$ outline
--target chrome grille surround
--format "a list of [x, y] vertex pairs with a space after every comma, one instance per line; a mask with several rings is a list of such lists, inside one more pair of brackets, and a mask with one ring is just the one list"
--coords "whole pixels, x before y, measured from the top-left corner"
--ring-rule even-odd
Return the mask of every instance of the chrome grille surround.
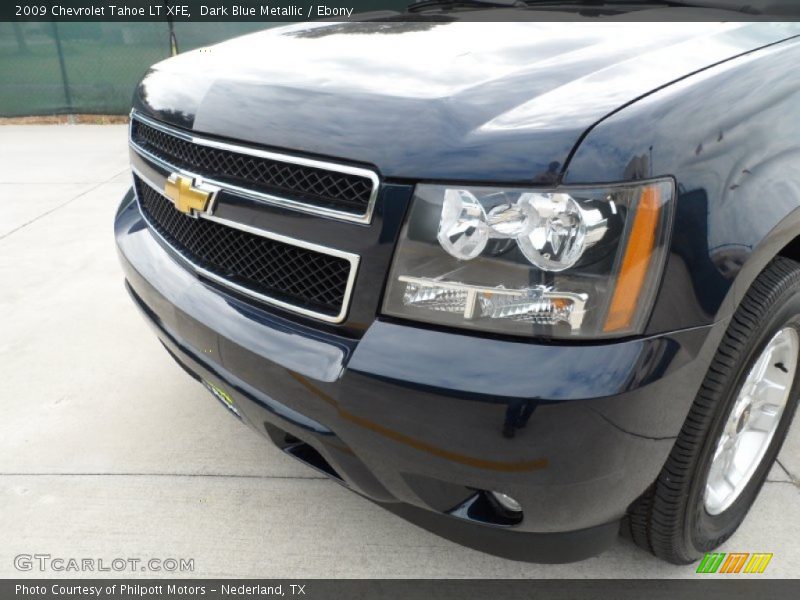
[[[223, 142], [180, 130], [140, 114], [134, 110], [130, 114], [129, 142], [132, 149], [147, 160], [170, 172], [178, 172], [194, 178], [201, 178], [209, 184], [253, 200], [280, 207], [321, 216], [365, 225], [371, 222], [380, 183], [378, 175], [372, 170], [320, 160], [267, 151], [247, 146]], [[175, 164], [135, 142], [134, 135], [134, 125], [137, 121], [162, 133], [201, 149], [229, 153], [257, 160], [261, 159], [284, 165], [288, 168], [295, 166], [299, 169], [306, 169], [313, 173], [327, 172], [333, 175], [351, 176], [368, 180], [371, 184], [371, 189], [363, 212], [354, 212], [333, 208], [317, 203], [290, 198], [244, 186], [230, 181], [222, 181], [220, 174], [197, 172], [189, 166]], [[298, 187], [297, 192], [302, 194], [302, 189]]]

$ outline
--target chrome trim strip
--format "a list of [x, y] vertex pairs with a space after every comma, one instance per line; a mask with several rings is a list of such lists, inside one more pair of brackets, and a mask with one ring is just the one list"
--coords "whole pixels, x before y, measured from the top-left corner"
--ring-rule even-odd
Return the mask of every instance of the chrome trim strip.
[[[360, 259], [358, 255], [274, 233], [204, 213], [200, 213], [197, 217], [265, 238], [347, 260], [350, 265], [350, 269], [340, 312], [334, 316], [310, 310], [264, 295], [232, 282], [196, 264], [183, 255], [176, 247], [160, 234], [142, 209], [139, 197], [135, 194], [138, 208], [151, 233], [156, 236], [168, 247], [173, 250], [174, 255], [196, 272], [224, 286], [261, 301], [301, 315], [332, 323], [340, 323], [344, 321], [348, 311]], [[144, 183], [163, 196], [163, 192], [157, 184], [133, 166], [132, 171]], [[136, 188], [134, 180], [134, 193]]]
[[[148, 160], [154, 161], [163, 168], [205, 181], [211, 184], [257, 201], [303, 212], [366, 225], [371, 222], [380, 182], [378, 175], [371, 170], [334, 163], [277, 153], [213, 140], [178, 130], [132, 111], [130, 115], [129, 134], [129, 144], [135, 151]], [[226, 183], [179, 168], [157, 157], [134, 142], [131, 134], [133, 118], [165, 133], [195, 144], [286, 163], [368, 178], [372, 183], [372, 190], [365, 213], [358, 214], [322, 207], [261, 192]]]

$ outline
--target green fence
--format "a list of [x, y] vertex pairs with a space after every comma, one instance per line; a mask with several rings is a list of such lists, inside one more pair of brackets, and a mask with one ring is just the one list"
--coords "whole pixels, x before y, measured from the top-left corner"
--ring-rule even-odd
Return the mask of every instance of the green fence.
[[[129, 110], [134, 86], [149, 66], [170, 55], [170, 31], [167, 23], [54, 23], [50, 22], [22, 23], [0, 22], [0, 117], [64, 114], [126, 114]], [[174, 28], [175, 39], [180, 52], [279, 24], [262, 22], [248, 23], [175, 23]]]

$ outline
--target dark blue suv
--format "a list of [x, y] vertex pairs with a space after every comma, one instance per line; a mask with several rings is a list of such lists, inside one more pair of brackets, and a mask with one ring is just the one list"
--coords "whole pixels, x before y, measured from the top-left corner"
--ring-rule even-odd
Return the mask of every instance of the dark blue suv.
[[270, 437], [279, 448], [374, 502], [448, 538], [506, 557], [547, 562], [582, 559], [602, 551], [621, 530], [644, 548], [673, 563], [689, 563], [732, 536], [759, 492], [797, 406], [800, 335], [800, 26], [788, 23], [473, 23], [420, 17], [413, 21], [322, 23], [282, 27], [168, 59], [149, 70], [136, 91], [129, 132], [133, 185], [118, 209], [114, 230], [129, 292], [171, 356], [243, 422]]

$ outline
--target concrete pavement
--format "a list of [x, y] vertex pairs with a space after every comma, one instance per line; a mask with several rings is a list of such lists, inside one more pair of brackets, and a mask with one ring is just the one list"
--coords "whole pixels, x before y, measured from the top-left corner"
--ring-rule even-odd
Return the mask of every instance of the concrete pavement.
[[[499, 559], [457, 546], [404, 522], [288, 458], [233, 419], [171, 361], [126, 296], [114, 249], [112, 227], [113, 213], [129, 182], [124, 126], [6, 126], [0, 128], [0, 365], [0, 507], [0, 578], [24, 575], [14, 568], [13, 557], [21, 553], [48, 553], [55, 557], [194, 558], [195, 577], [695, 577], [694, 568], [663, 564], [622, 539], [605, 555], [573, 565], [534, 565]], [[800, 425], [798, 421], [752, 513], [723, 551], [771, 552], [775, 555], [764, 576], [795, 577], [800, 559]]]

